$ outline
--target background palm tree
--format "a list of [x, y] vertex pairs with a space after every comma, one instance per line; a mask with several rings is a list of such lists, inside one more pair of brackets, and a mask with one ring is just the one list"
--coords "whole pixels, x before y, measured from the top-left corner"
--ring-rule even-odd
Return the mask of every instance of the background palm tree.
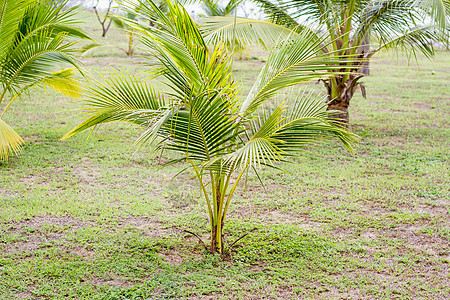
[[[65, 135], [64, 139], [99, 124], [114, 122], [127, 122], [141, 126], [144, 133], [137, 139], [136, 144], [146, 142], [155, 143], [155, 151], [164, 149], [175, 152], [178, 156], [165, 164], [184, 163], [183, 171], [192, 170], [206, 201], [211, 231], [210, 251], [224, 253], [223, 230], [230, 202], [239, 182], [251, 170], [257, 171], [261, 166], [272, 167], [322, 139], [336, 137], [349, 150], [356, 137], [331, 122], [323, 100], [310, 94], [296, 93], [294, 97], [285, 97], [284, 102], [274, 102], [274, 96], [282, 89], [323, 76], [337, 62], [317, 49], [317, 44], [325, 41], [315, 41], [313, 36], [306, 34], [299, 35], [294, 39], [278, 43], [246, 99], [242, 101], [238, 83], [233, 78], [229, 56], [224, 45], [218, 45], [213, 49], [209, 48], [197, 26], [181, 5], [166, 0], [168, 12], [164, 14], [152, 0], [139, 0], [140, 9], [135, 11], [133, 2], [127, 3], [127, 8], [138, 16], [137, 21], [127, 20], [128, 24], [140, 33], [142, 42], [157, 62], [157, 68], [152, 72], [156, 76], [163, 76], [168, 89], [164, 91], [158, 91], [137, 77], [117, 72], [104, 83], [94, 81], [87, 92], [88, 99], [84, 102], [87, 116], [83, 122]], [[156, 26], [148, 27], [148, 20], [153, 19], [156, 13]]]
[[[334, 70], [334, 74], [323, 80], [328, 96], [328, 108], [332, 110], [340, 110], [338, 117], [348, 124], [349, 119], [348, 108], [355, 91], [360, 87], [364, 97], [366, 88], [358, 81], [364, 76], [368, 60], [376, 53], [384, 49], [400, 49], [405, 51], [411, 56], [415, 56], [418, 51], [431, 58], [434, 54], [433, 42], [448, 43], [448, 18], [450, 10], [450, 0], [430, 0], [426, 1], [406, 0], [251, 0], [264, 10], [270, 22], [264, 22], [242, 18], [242, 22], [237, 23], [236, 38], [251, 43], [262, 41], [266, 45], [273, 43], [274, 37], [280, 36], [285, 39], [287, 33], [280, 29], [280, 25], [297, 33], [306, 30], [316, 33], [318, 39], [325, 33], [330, 36], [331, 42], [328, 46], [319, 45], [324, 53], [331, 53], [337, 57], [342, 57], [343, 62]], [[205, 22], [204, 30], [207, 34], [207, 39], [215, 41], [230, 41], [235, 36], [231, 29], [234, 21], [230, 18], [211, 18]], [[346, 67], [349, 72], [345, 74], [336, 75], [336, 72], [341, 71], [341, 67]], [[350, 54], [354, 59], [350, 62], [344, 62]]]
[[[36, 0], [17, 1], [11, 0], [0, 0], [0, 105], [4, 106], [1, 117], [5, 113], [12, 103], [30, 88], [40, 84], [49, 86], [70, 96], [77, 96], [80, 91], [78, 81], [73, 78], [76, 69], [60, 69], [59, 64], [68, 64], [78, 68], [74, 55], [73, 42], [67, 40], [68, 36], [80, 38], [90, 38], [84, 33], [73, 25], [77, 22], [74, 16], [74, 8], [63, 10], [66, 1]], [[6, 160], [12, 154], [20, 151], [23, 140], [7, 123], [0, 118], [0, 160]]]
[[221, 5], [218, 1], [210, 0], [202, 0], [202, 1], [204, 5], [203, 6], [207, 16], [225, 16], [234, 14], [234, 13], [238, 6], [240, 4], [244, 1], [242, 0], [229, 0], [227, 4], [225, 5]]
[[[115, 46], [118, 48], [123, 51], [124, 51], [127, 56], [131, 56], [134, 54], [135, 46], [134, 44], [133, 46], [134, 38], [134, 32], [133, 28], [129, 26], [124, 22], [123, 22], [121, 18], [114, 16], [110, 16], [111, 19], [115, 26], [121, 29], [127, 33], [128, 41], [128, 45], [127, 49]], [[129, 12], [126, 14], [126, 18], [133, 20], [135, 20], [137, 16]]]

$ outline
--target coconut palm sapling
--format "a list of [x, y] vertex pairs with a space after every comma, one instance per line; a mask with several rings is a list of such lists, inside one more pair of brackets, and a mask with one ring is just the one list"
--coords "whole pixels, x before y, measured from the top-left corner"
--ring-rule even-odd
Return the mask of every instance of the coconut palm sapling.
[[[96, 81], [89, 87], [85, 104], [87, 118], [79, 125], [65, 135], [63, 139], [102, 123], [119, 122], [128, 122], [142, 127], [144, 133], [137, 139], [136, 144], [147, 142], [153, 143], [156, 151], [164, 149], [178, 154], [178, 158], [168, 161], [166, 165], [182, 163], [184, 172], [190, 170], [194, 175], [205, 199], [210, 223], [211, 238], [210, 251], [224, 253], [223, 230], [231, 201], [240, 181], [250, 169], [257, 172], [262, 166], [273, 167], [324, 138], [336, 138], [346, 147], [350, 149], [356, 137], [331, 121], [323, 99], [300, 93], [295, 97], [273, 106], [273, 100], [278, 91], [325, 75], [336, 63], [317, 49], [316, 41], [309, 34], [299, 35], [294, 39], [279, 43], [268, 59], [247, 97], [242, 101], [238, 83], [233, 78], [229, 55], [226, 46], [220, 45], [210, 49], [196, 25], [181, 5], [166, 0], [168, 12], [164, 14], [152, 0], [139, 0], [140, 11], [133, 10], [134, 3], [127, 3], [126, 7], [138, 15], [137, 20], [125, 20], [140, 34], [142, 43], [158, 62], [152, 71], [155, 76], [162, 76], [167, 87], [165, 91], [158, 91], [136, 76], [116, 72], [103, 83]], [[155, 13], [157, 25], [151, 27], [147, 26], [149, 18], [154, 19]]]
[[[127, 56], [131, 56], [134, 54], [135, 46], [136, 45], [133, 45], [134, 40], [134, 36], [135, 34], [133, 28], [129, 26], [119, 18], [115, 16], [110, 16], [110, 18], [116, 27], [120, 28], [121, 29], [126, 32], [128, 40], [127, 44], [127, 49], [126, 49], [119, 47], [118, 48], [124, 52]], [[135, 20], [136, 16], [137, 15], [131, 14], [133, 13], [128, 12], [126, 16], [127, 19]]]

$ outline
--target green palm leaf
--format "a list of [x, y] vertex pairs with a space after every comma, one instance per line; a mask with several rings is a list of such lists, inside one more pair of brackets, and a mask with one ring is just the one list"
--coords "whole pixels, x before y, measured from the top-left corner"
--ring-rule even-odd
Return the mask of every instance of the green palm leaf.
[[10, 42], [13, 38], [14, 34], [17, 30], [17, 20], [19, 20], [23, 14], [26, 7], [32, 1], [22, 1], [4, 0], [0, 0], [0, 41], [2, 41], [0, 44], [0, 60], [4, 60], [5, 55], [7, 54], [6, 49], [9, 46]]
[[450, 11], [450, 1], [448, 0], [420, 0], [422, 1], [417, 0], [417, 4], [422, 6], [425, 10], [427, 10], [431, 11], [430, 15], [434, 22], [439, 25], [440, 28], [446, 30], [444, 29], [448, 28], [449, 23]]
[[380, 39], [380, 45], [377, 49], [372, 52], [372, 55], [380, 50], [395, 49], [401, 49], [410, 54], [415, 56], [417, 51], [419, 51], [429, 58], [431, 58], [434, 54], [434, 49], [430, 42], [432, 40], [440, 40], [442, 36], [442, 32], [433, 26], [423, 26], [419, 27], [410, 29], [403, 32], [399, 32], [398, 35], [392, 36], [388, 38]]
[[240, 17], [236, 18], [236, 25], [235, 22], [235, 18], [231, 16], [223, 16], [219, 17], [212, 17], [204, 19], [201, 26], [202, 31], [205, 35], [205, 39], [208, 44], [216, 45], [219, 43], [223, 43], [229, 45], [233, 45], [233, 39], [235, 38], [236, 45], [239, 45], [242, 49], [252, 45], [261, 45], [268, 48], [280, 40], [284, 40], [293, 36], [294, 34], [292, 30], [283, 26], [262, 20], [256, 20]]
[[89, 116], [87, 119], [63, 136], [62, 140], [66, 139], [80, 132], [97, 125], [105, 123], [118, 122], [126, 122], [146, 126], [152, 118], [157, 116], [161, 109], [165, 107], [165, 100], [161, 93], [157, 92], [147, 84], [135, 76], [131, 76], [127, 73], [116, 73], [106, 80], [105, 84], [92, 78], [89, 88], [85, 93], [88, 98], [84, 103], [86, 110], [82, 113]]
[[[241, 114], [246, 115], [256, 110], [263, 102], [272, 97], [279, 91], [284, 88], [292, 86], [312, 80], [316, 80], [324, 76], [328, 76], [330, 71], [335, 69], [338, 64], [342, 62], [342, 56], [337, 59], [330, 55], [331, 53], [324, 53], [321, 47], [326, 47], [329, 43], [326, 36], [318, 40], [315, 35], [304, 32], [296, 36], [291, 40], [280, 41], [269, 55], [267, 63], [261, 71], [257, 78], [256, 82], [253, 86], [246, 99], [241, 107]], [[345, 74], [345, 65], [341, 72]], [[351, 61], [350, 57], [346, 60]]]
[[[5, 108], [2, 112], [2, 116], [13, 102], [29, 89], [37, 85], [45, 85], [53, 88], [69, 96], [79, 96], [81, 91], [78, 80], [74, 79], [75, 69], [80, 70], [74, 55], [74, 42], [67, 38], [89, 38], [83, 31], [74, 26], [77, 22], [74, 9], [63, 9], [67, 1], [59, 1], [45, 0], [41, 1], [35, 0], [14, 1], [10, 0], [0, 0], [0, 65], [0, 103], [7, 101]], [[1, 159], [5, 159], [11, 154], [17, 154], [22, 139], [8, 126], [3, 121], [1, 128], [2, 142], [0, 146]], [[59, 65], [70, 65], [75, 68], [60, 70]]]

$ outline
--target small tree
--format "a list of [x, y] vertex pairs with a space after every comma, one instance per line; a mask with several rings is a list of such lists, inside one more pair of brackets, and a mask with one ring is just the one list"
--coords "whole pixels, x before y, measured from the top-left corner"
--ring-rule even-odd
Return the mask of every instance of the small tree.
[[110, 17], [110, 13], [114, 0], [108, 0], [108, 5], [106, 9], [105, 10], [105, 14], [102, 18], [100, 15], [98, 7], [100, 3], [100, 0], [94, 0], [94, 3], [93, 8], [96, 15], [97, 19], [100, 24], [102, 28], [102, 37], [105, 37], [112, 23], [112, 19]]
[[[140, 1], [143, 8], [138, 11], [132, 10], [145, 25], [128, 20], [141, 35], [143, 44], [159, 63], [155, 73], [164, 77], [169, 88], [166, 92], [157, 91], [137, 77], [116, 73], [104, 83], [96, 82], [90, 86], [85, 104], [88, 116], [86, 120], [65, 135], [63, 139], [99, 124], [113, 122], [127, 122], [141, 126], [144, 132], [135, 143], [151, 142], [156, 144], [155, 149], [173, 151], [179, 156], [166, 164], [185, 163], [185, 169], [192, 171], [205, 198], [210, 224], [211, 237], [210, 252], [224, 253], [223, 231], [232, 197], [241, 179], [251, 170], [257, 171], [262, 166], [272, 167], [324, 138], [337, 138], [349, 150], [356, 137], [330, 121], [324, 100], [300, 93], [291, 99], [273, 106], [271, 101], [279, 90], [323, 76], [337, 63], [316, 49], [317, 43], [308, 33], [286, 42], [281, 41], [270, 55], [267, 63], [244, 101], [240, 101], [239, 85], [233, 79], [229, 56], [224, 46], [219, 45], [210, 50], [196, 25], [181, 5], [166, 1], [168, 12], [164, 14], [152, 0]], [[156, 15], [156, 27], [147, 27], [148, 21]]]
[[[121, 50], [124, 51], [127, 56], [132, 56], [134, 53], [135, 46], [133, 45], [134, 39], [134, 35], [135, 35], [133, 27], [129, 26], [128, 26], [126, 22], [122, 21], [122, 19], [114, 16], [115, 17], [110, 17], [115, 25], [117, 27], [121, 29], [126, 32], [128, 38], [128, 42], [127, 49], [121, 48], [123, 47], [117, 47]], [[130, 20], [134, 20], [136, 19], [136, 15], [132, 14], [133, 13], [128, 12], [126, 18]]]

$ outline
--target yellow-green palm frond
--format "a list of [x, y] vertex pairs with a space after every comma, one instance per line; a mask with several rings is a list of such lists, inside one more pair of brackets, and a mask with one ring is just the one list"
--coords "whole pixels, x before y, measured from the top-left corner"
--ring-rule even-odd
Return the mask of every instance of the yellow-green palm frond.
[[7, 92], [12, 95], [21, 93], [23, 88], [41, 83], [45, 79], [52, 77], [55, 70], [55, 64], [62, 63], [69, 64], [78, 67], [77, 62], [70, 52], [71, 43], [66, 43], [66, 33], [60, 33], [54, 36], [51, 31], [45, 30], [36, 35], [30, 36], [22, 41], [9, 52], [8, 59], [1, 64], [0, 75], [4, 81], [3, 92]]
[[42, 84], [48, 86], [61, 93], [65, 95], [70, 97], [77, 98], [81, 96], [82, 92], [81, 86], [81, 82], [74, 77], [76, 73], [75, 67], [66, 69], [54, 72], [49, 76], [42, 80]]
[[[68, 40], [69, 37], [84, 38], [89, 38], [83, 31], [73, 25], [77, 23], [73, 9], [62, 10], [67, 1], [61, 1], [56, 5], [52, 0], [36, 1], [20, 1], [2, 0], [0, 7], [4, 9], [0, 14], [0, 34], [2, 38], [2, 51], [0, 51], [0, 104], [6, 97], [15, 98], [28, 88], [41, 83], [51, 84], [51, 79], [55, 83], [54, 87], [60, 86], [65, 78], [69, 81], [65, 89], [70, 95], [74, 94], [75, 83], [70, 75], [71, 71], [59, 71], [58, 64], [69, 64], [79, 69], [77, 62], [74, 56], [74, 42]], [[17, 2], [17, 10], [10, 7]]]
[[6, 161], [12, 155], [16, 155], [20, 153], [22, 148], [22, 145], [25, 141], [16, 133], [12, 127], [11, 127], [0, 118], [0, 161]]
[[39, 80], [31, 83], [28, 85], [23, 86], [10, 98], [1, 115], [2, 117], [5, 112], [9, 109], [13, 102], [29, 89], [34, 87], [38, 85], [42, 85], [50, 87], [59, 92], [67, 96], [71, 97], [76, 98], [80, 97], [82, 93], [81, 82], [73, 77], [75, 74], [75, 68], [70, 68], [59, 71], [54, 72], [48, 75], [43, 77]]
[[316, 144], [325, 139], [337, 138], [348, 151], [353, 152], [354, 144], [358, 141], [358, 137], [345, 128], [338, 126], [333, 118], [335, 112], [327, 109], [326, 97], [321, 97], [310, 91], [304, 90], [300, 90], [296, 96], [286, 104], [287, 107], [283, 114], [284, 118], [280, 125], [274, 132], [271, 137], [278, 141], [274, 144], [284, 153], [286, 157], [293, 156], [296, 152], [301, 151]]
[[237, 167], [244, 168], [250, 167], [257, 169], [263, 166], [274, 167], [277, 162], [286, 161], [300, 152], [315, 145], [324, 140], [337, 138], [346, 149], [352, 152], [354, 145], [358, 140], [357, 136], [343, 128], [336, 125], [332, 117], [334, 112], [326, 109], [327, 104], [324, 97], [319, 97], [313, 92], [300, 91], [294, 98], [285, 101], [272, 108], [259, 109], [246, 121], [242, 121], [247, 129], [246, 136], [237, 146], [235, 151], [226, 155], [220, 159], [216, 160], [216, 166], [226, 167], [232, 169]]
[[[169, 1], [164, 1], [167, 12], [163, 12], [154, 1], [139, 0], [136, 4], [132, 2], [127, 2], [125, 7], [137, 15], [136, 19], [123, 19], [139, 33], [147, 51], [158, 61], [153, 70], [152, 75], [157, 76], [162, 75], [167, 79], [167, 83], [177, 96], [182, 98], [202, 91], [208, 88], [225, 88], [233, 81], [230, 68], [230, 58], [224, 46], [219, 43], [213, 50], [209, 49], [200, 30], [193, 20], [182, 6], [175, 2]], [[148, 27], [148, 22], [152, 22], [153, 26]]]

